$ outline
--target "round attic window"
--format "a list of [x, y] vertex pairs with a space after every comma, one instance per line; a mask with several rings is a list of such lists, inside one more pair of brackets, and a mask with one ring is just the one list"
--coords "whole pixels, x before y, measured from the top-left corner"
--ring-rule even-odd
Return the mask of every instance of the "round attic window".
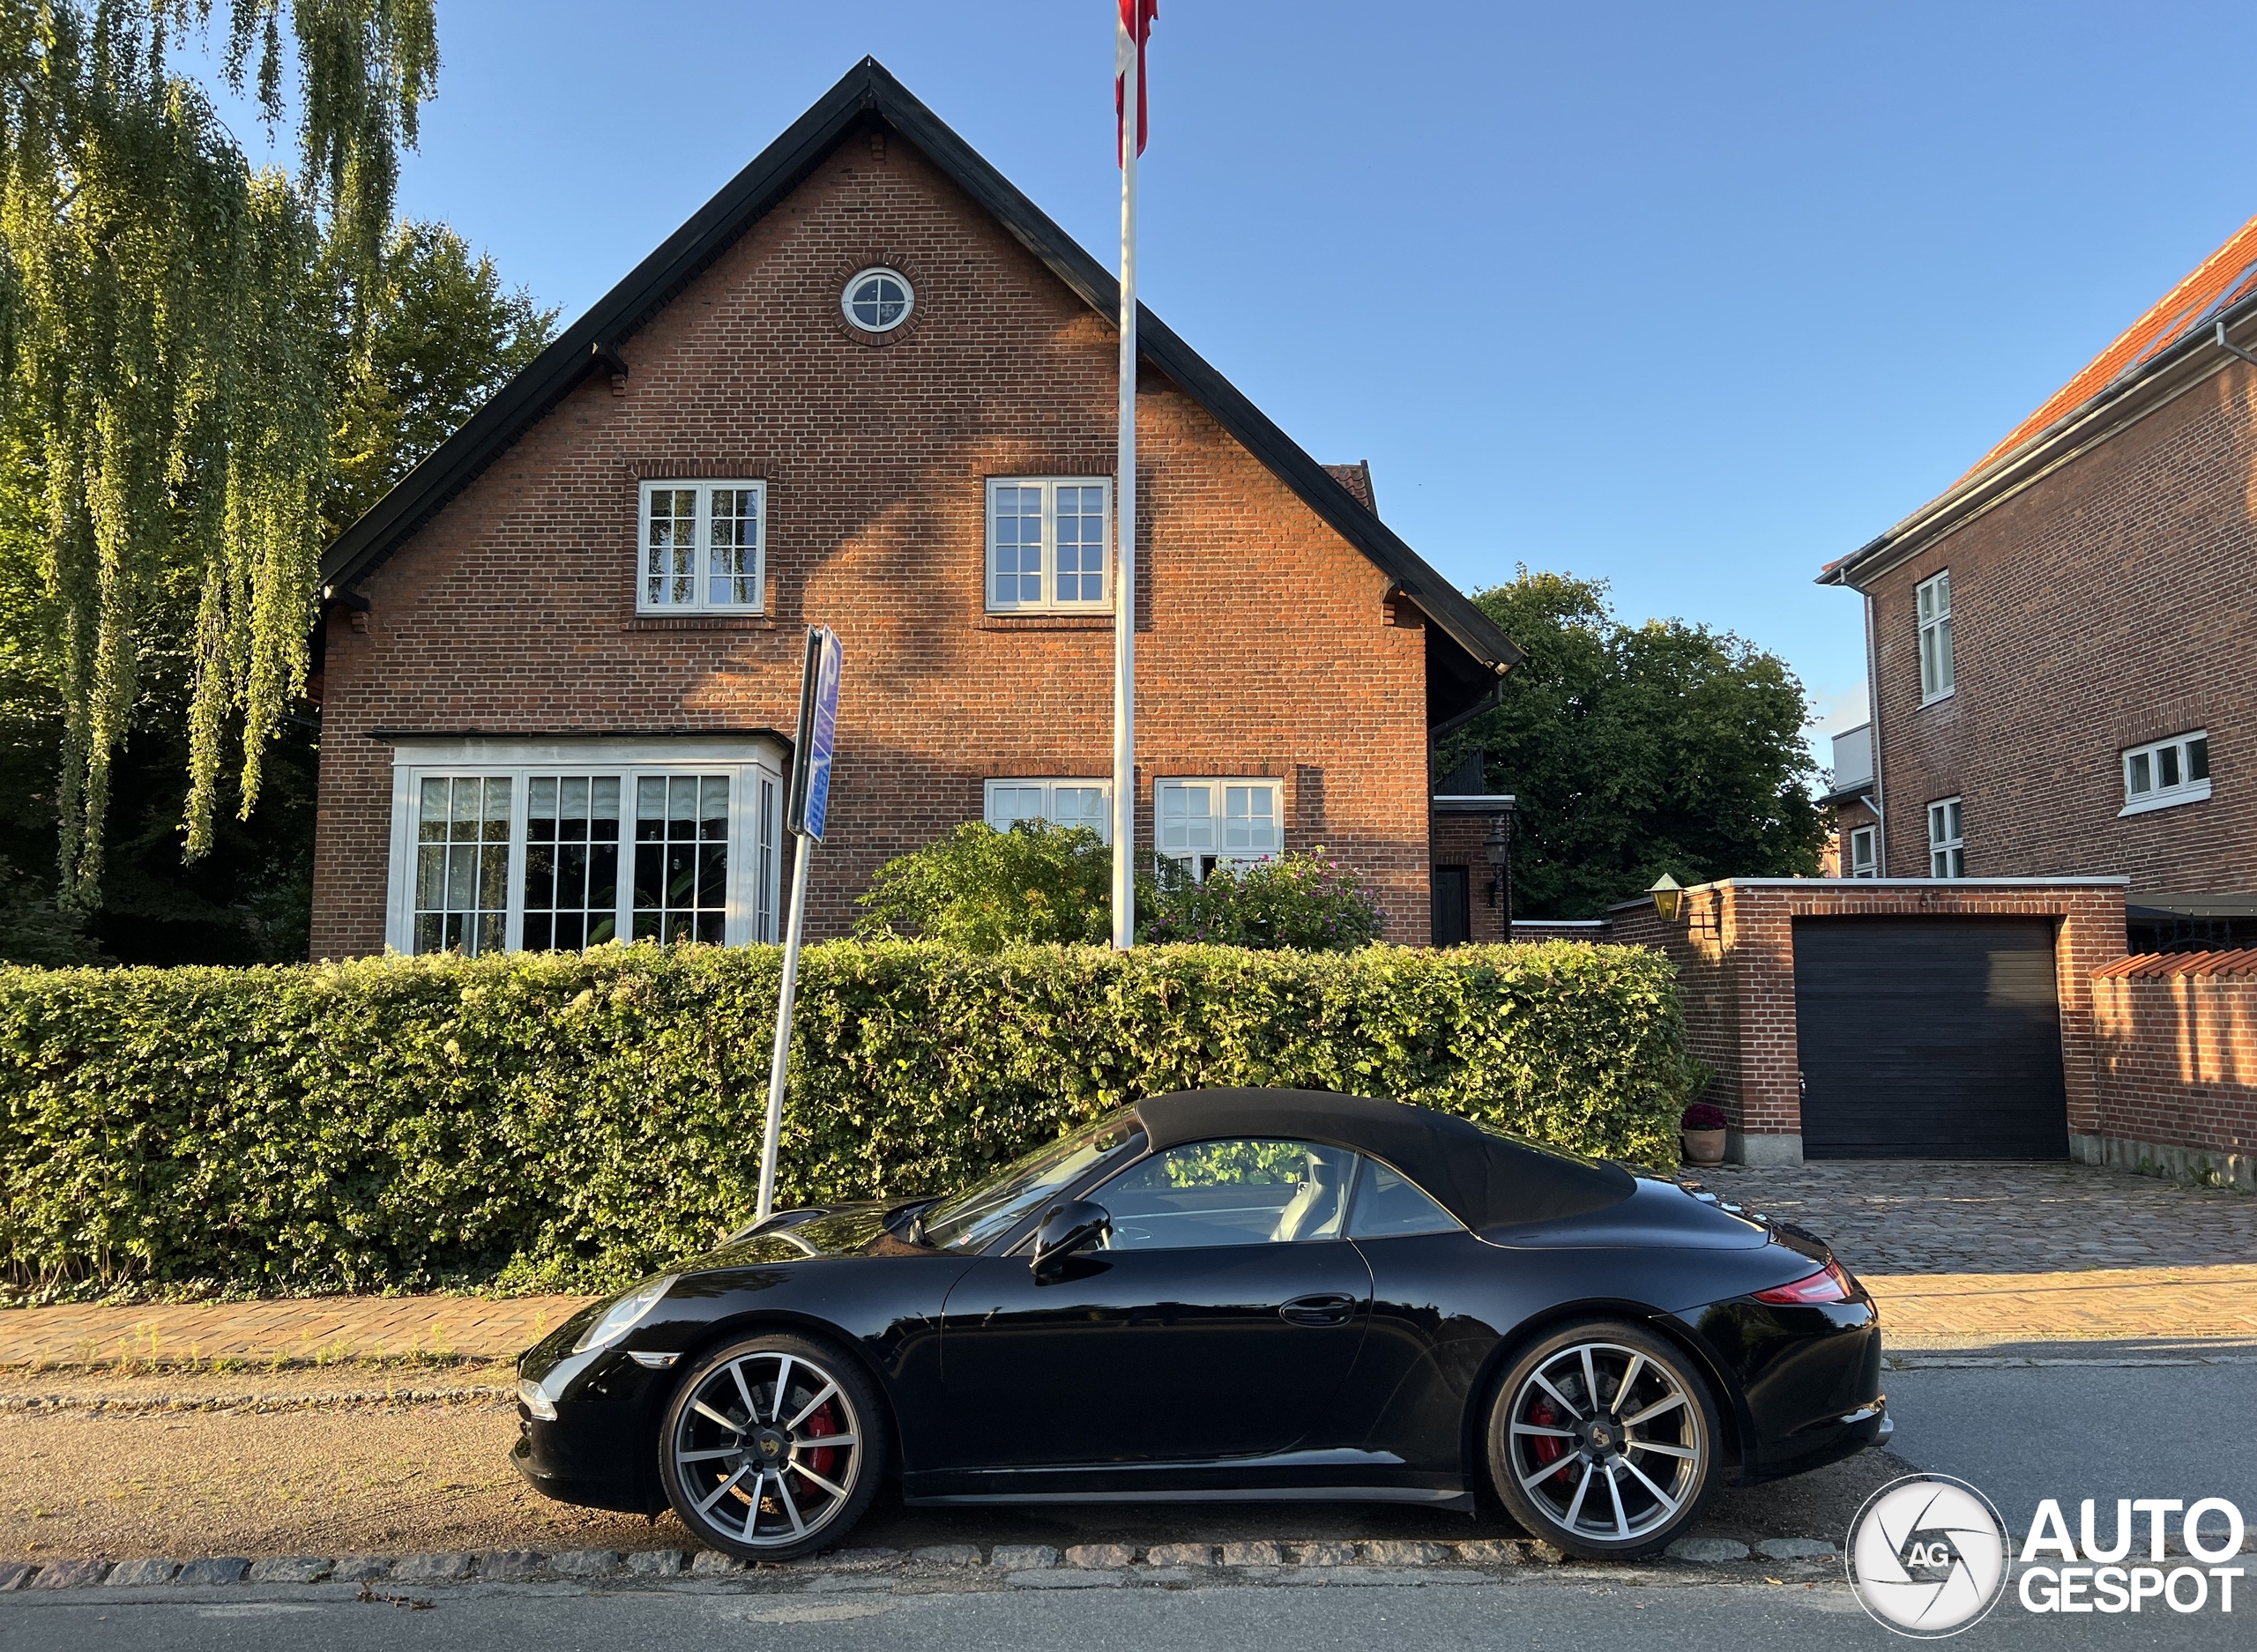
[[858, 272], [847, 282], [841, 301], [845, 318], [858, 329], [878, 334], [894, 330], [907, 319], [913, 304], [913, 292], [906, 278], [891, 268], [874, 267]]

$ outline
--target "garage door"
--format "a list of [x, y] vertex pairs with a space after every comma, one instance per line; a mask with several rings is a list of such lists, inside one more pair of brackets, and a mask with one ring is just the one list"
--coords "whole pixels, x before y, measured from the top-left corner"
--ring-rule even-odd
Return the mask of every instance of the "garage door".
[[1804, 1148], [1806, 1157], [2062, 1158], [2067, 1148], [2052, 922], [2047, 919], [1796, 918], [1793, 923]]

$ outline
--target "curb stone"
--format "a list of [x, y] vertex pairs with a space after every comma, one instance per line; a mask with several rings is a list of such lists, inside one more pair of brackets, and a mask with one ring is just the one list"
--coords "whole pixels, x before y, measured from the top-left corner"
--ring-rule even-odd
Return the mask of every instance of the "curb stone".
[[539, 1576], [543, 1567], [543, 1555], [530, 1552], [481, 1552], [474, 1557], [477, 1575], [484, 1581], [524, 1581]]
[[193, 1559], [182, 1566], [175, 1581], [182, 1586], [204, 1586], [230, 1584], [242, 1581], [250, 1569], [250, 1560], [242, 1557], [219, 1557]]
[[26, 1563], [8, 1563], [0, 1566], [0, 1592], [16, 1589], [24, 1586], [32, 1574], [33, 1568]]
[[621, 1565], [623, 1557], [619, 1552], [579, 1550], [551, 1553], [547, 1559], [547, 1568], [557, 1576], [584, 1578], [607, 1576]]
[[1106, 1569], [1130, 1566], [1136, 1559], [1136, 1551], [1132, 1546], [1114, 1544], [1074, 1545], [1064, 1551], [1063, 1560], [1069, 1567], [1092, 1569]]
[[310, 1583], [323, 1581], [330, 1576], [334, 1564], [325, 1557], [285, 1557], [263, 1559], [252, 1564], [248, 1580], [254, 1583]]
[[460, 1581], [469, 1574], [472, 1558], [466, 1553], [434, 1553], [406, 1556], [397, 1560], [387, 1574], [391, 1581], [404, 1582], [442, 1582]]
[[181, 1567], [181, 1562], [168, 1559], [149, 1558], [125, 1561], [118, 1564], [105, 1581], [104, 1587], [143, 1587], [169, 1583]]
[[982, 1560], [981, 1552], [978, 1546], [968, 1544], [938, 1544], [921, 1547], [911, 1552], [909, 1558], [912, 1560], [928, 1564], [948, 1566], [979, 1566]]
[[1422, 1566], [1441, 1564], [1459, 1558], [1450, 1546], [1441, 1543], [1402, 1540], [1367, 1541], [1358, 1545], [1359, 1558], [1367, 1564], [1393, 1566]]
[[339, 1558], [334, 1566], [331, 1575], [339, 1581], [364, 1582], [372, 1581], [388, 1575], [393, 1562], [392, 1557], [372, 1554], [358, 1554]]
[[1029, 1545], [996, 1545], [992, 1552], [991, 1564], [996, 1567], [1014, 1571], [1047, 1569], [1056, 1566], [1061, 1558], [1059, 1550], [1048, 1545], [1032, 1544]]
[[1763, 1558], [1784, 1560], [1836, 1557], [1840, 1552], [1834, 1544], [1821, 1540], [1804, 1538], [1774, 1538], [1760, 1541], [1754, 1545], [1755, 1552]]
[[1216, 1546], [1207, 1544], [1178, 1544], [1157, 1545], [1148, 1548], [1144, 1556], [1144, 1565], [1153, 1567], [1203, 1567], [1214, 1564]]
[[1748, 1545], [1734, 1540], [1719, 1538], [1684, 1537], [1672, 1542], [1665, 1552], [1669, 1559], [1700, 1564], [1714, 1564], [1747, 1560], [1749, 1557]]
[[1277, 1566], [1285, 1564], [1281, 1546], [1274, 1542], [1255, 1541], [1224, 1544], [1221, 1549], [1221, 1564], [1229, 1566]]
[[52, 1561], [42, 1566], [26, 1587], [35, 1589], [55, 1589], [88, 1586], [101, 1582], [110, 1568], [108, 1562], [93, 1559]]
[[749, 1570], [747, 1563], [741, 1559], [718, 1551], [703, 1550], [694, 1557], [689, 1568], [691, 1576], [708, 1577], [741, 1575]]
[[1302, 1566], [1345, 1566], [1355, 1564], [1357, 1559], [1357, 1544], [1346, 1542], [1312, 1542], [1296, 1545], [1298, 1563]]
[[683, 1552], [673, 1550], [633, 1552], [625, 1558], [628, 1574], [637, 1576], [673, 1576], [683, 1572], [686, 1557]]

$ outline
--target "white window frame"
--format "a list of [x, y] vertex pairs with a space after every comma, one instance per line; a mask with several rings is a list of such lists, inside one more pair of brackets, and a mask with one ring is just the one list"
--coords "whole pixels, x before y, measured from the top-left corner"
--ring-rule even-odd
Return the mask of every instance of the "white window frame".
[[[1061, 822], [1058, 813], [1059, 792], [1096, 790], [1103, 802], [1099, 816], [1093, 827], [1102, 841], [1109, 845], [1112, 819], [1110, 779], [1066, 777], [1062, 778], [1013, 778], [986, 780], [983, 791], [983, 817], [987, 824], [998, 830], [1006, 830], [1017, 820], [1039, 818], [1055, 824], [1088, 825], [1086, 818], [1071, 818]], [[1039, 788], [1041, 794], [1041, 811], [1039, 816], [999, 814], [998, 794]]]
[[[2204, 800], [2211, 796], [2207, 730], [2198, 729], [2122, 751], [2119, 766], [2126, 800], [2119, 818]], [[2176, 784], [2164, 785], [2161, 775], [2167, 763], [2176, 765], [2180, 778]], [[2198, 779], [2192, 773], [2198, 765], [2203, 771]], [[2134, 780], [2145, 780], [2135, 790]]]
[[[765, 613], [765, 552], [769, 512], [766, 482], [759, 479], [704, 478], [646, 479], [639, 485], [635, 571], [636, 607], [639, 614], [731, 614], [757, 615]], [[696, 498], [694, 528], [696, 567], [691, 599], [684, 603], [652, 597], [651, 569], [652, 502], [656, 495], [693, 490]], [[751, 600], [714, 600], [711, 596], [713, 510], [713, 494], [718, 490], [750, 491], [756, 498]]]
[[[1202, 882], [1214, 866], [1249, 866], [1277, 859], [1285, 850], [1283, 781], [1276, 778], [1255, 776], [1172, 776], [1155, 778], [1152, 795], [1152, 840], [1159, 855], [1183, 863], [1195, 880]], [[1239, 787], [1265, 790], [1269, 794], [1274, 845], [1265, 850], [1233, 849], [1225, 843], [1228, 789]], [[1171, 847], [1166, 841], [1168, 793], [1176, 789], [1202, 786], [1210, 788], [1209, 820], [1217, 823], [1213, 846]], [[1212, 793], [1222, 793], [1219, 803]]]
[[633, 921], [632, 827], [636, 781], [645, 777], [726, 774], [731, 779], [725, 944], [734, 946], [777, 940], [786, 755], [782, 743], [771, 740], [563, 740], [530, 742], [474, 739], [465, 740], [403, 740], [395, 748], [386, 936], [387, 949], [404, 954], [413, 951], [420, 793], [423, 779], [475, 776], [506, 778], [511, 781], [504, 951], [520, 950], [523, 940], [529, 780], [536, 776], [618, 776], [622, 781], [622, 825], [618, 933], [631, 940]]
[[[1844, 870], [1849, 877], [1870, 879], [1878, 877], [1878, 828], [1873, 824], [1852, 828], [1848, 837]], [[1865, 852], [1861, 860], [1859, 852], [1861, 848]]]
[[[996, 477], [987, 480], [984, 496], [985, 549], [982, 562], [985, 611], [994, 614], [1109, 614], [1113, 610], [1114, 493], [1111, 478], [1082, 476]], [[1063, 601], [1056, 599], [1057, 492], [1062, 487], [1100, 488], [1103, 537], [1100, 551], [1101, 597]], [[1042, 491], [1040, 583], [1042, 597], [1033, 601], [1006, 598], [999, 592], [997, 493], [1003, 488], [1039, 487]]]
[[1955, 691], [1955, 668], [1952, 637], [1950, 572], [1946, 569], [1915, 586], [1915, 604], [1922, 706], [1951, 697]]
[[[888, 264], [867, 266], [855, 273], [841, 290], [840, 309], [848, 324], [860, 331], [880, 336], [905, 325], [915, 309], [916, 294], [912, 283], [900, 271]], [[903, 309], [892, 320], [864, 321], [855, 314], [856, 294], [862, 285], [874, 277], [888, 279], [898, 286], [903, 294]]]
[[1963, 798], [1956, 796], [1930, 801], [1926, 806], [1929, 841], [1930, 876], [1937, 880], [1959, 880], [1966, 878]]

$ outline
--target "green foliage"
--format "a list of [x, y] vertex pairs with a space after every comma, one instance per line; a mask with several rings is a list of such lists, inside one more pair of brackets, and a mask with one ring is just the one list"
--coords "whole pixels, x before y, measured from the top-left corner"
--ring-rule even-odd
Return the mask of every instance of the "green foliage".
[[1240, 867], [1217, 866], [1201, 883], [1184, 876], [1158, 882], [1139, 937], [1156, 942], [1194, 941], [1266, 949], [1348, 950], [1376, 942], [1382, 928], [1378, 910], [1361, 885], [1320, 845], [1309, 853], [1292, 852]]
[[[778, 949], [613, 947], [591, 953], [379, 959], [284, 969], [0, 970], [0, 1259], [19, 1297], [194, 1288], [285, 1293], [495, 1282], [507, 1288], [609, 1286], [708, 1246], [752, 1207], [780, 956]], [[786, 1204], [949, 1190], [1138, 1096], [1201, 1085], [1296, 1085], [1401, 1098], [1597, 1155], [1673, 1164], [1680, 1111], [1693, 1091], [1672, 969], [1658, 953], [1574, 944], [1297, 954], [1210, 947], [1016, 949], [985, 956], [927, 942], [836, 943], [805, 952], [778, 1192]]]
[[1827, 827], [1808, 783], [1815, 769], [1802, 740], [1810, 712], [1800, 684], [1782, 659], [1734, 636], [1672, 620], [1627, 627], [1612, 618], [1605, 583], [1523, 569], [1515, 582], [1474, 597], [1527, 657], [1502, 682], [1501, 705], [1445, 736], [1437, 756], [1437, 774], [1451, 770], [1475, 747], [1485, 751], [1489, 789], [1519, 798], [1514, 859], [1516, 913], [1526, 917], [1589, 918], [1642, 892], [1665, 870], [1687, 885], [1724, 876], [1814, 875]]
[[1021, 821], [1002, 832], [981, 822], [963, 822], [946, 837], [883, 866], [859, 902], [868, 911], [856, 927], [863, 936], [917, 935], [974, 953], [993, 953], [1013, 944], [1099, 943], [1109, 936], [1111, 860], [1109, 848], [1088, 828], [1061, 828], [1045, 821]]
[[8, 485], [34, 502], [41, 603], [24, 636], [38, 677], [55, 695], [62, 726], [58, 861], [63, 896], [84, 907], [99, 901], [114, 756], [132, 726], [155, 614], [187, 609], [187, 830], [190, 858], [208, 851], [233, 736], [240, 740], [234, 791], [244, 815], [258, 800], [266, 751], [305, 682], [332, 413], [330, 376], [336, 313], [362, 314], [390, 220], [399, 145], [413, 141], [419, 103], [432, 93], [437, 62], [431, 0], [229, 0], [221, 78], [255, 94], [271, 125], [286, 112], [281, 17], [288, 12], [294, 48], [302, 176], [253, 172], [199, 85], [170, 71], [168, 46], [209, 21], [218, 0], [0, 0], [0, 417], [16, 470]]

